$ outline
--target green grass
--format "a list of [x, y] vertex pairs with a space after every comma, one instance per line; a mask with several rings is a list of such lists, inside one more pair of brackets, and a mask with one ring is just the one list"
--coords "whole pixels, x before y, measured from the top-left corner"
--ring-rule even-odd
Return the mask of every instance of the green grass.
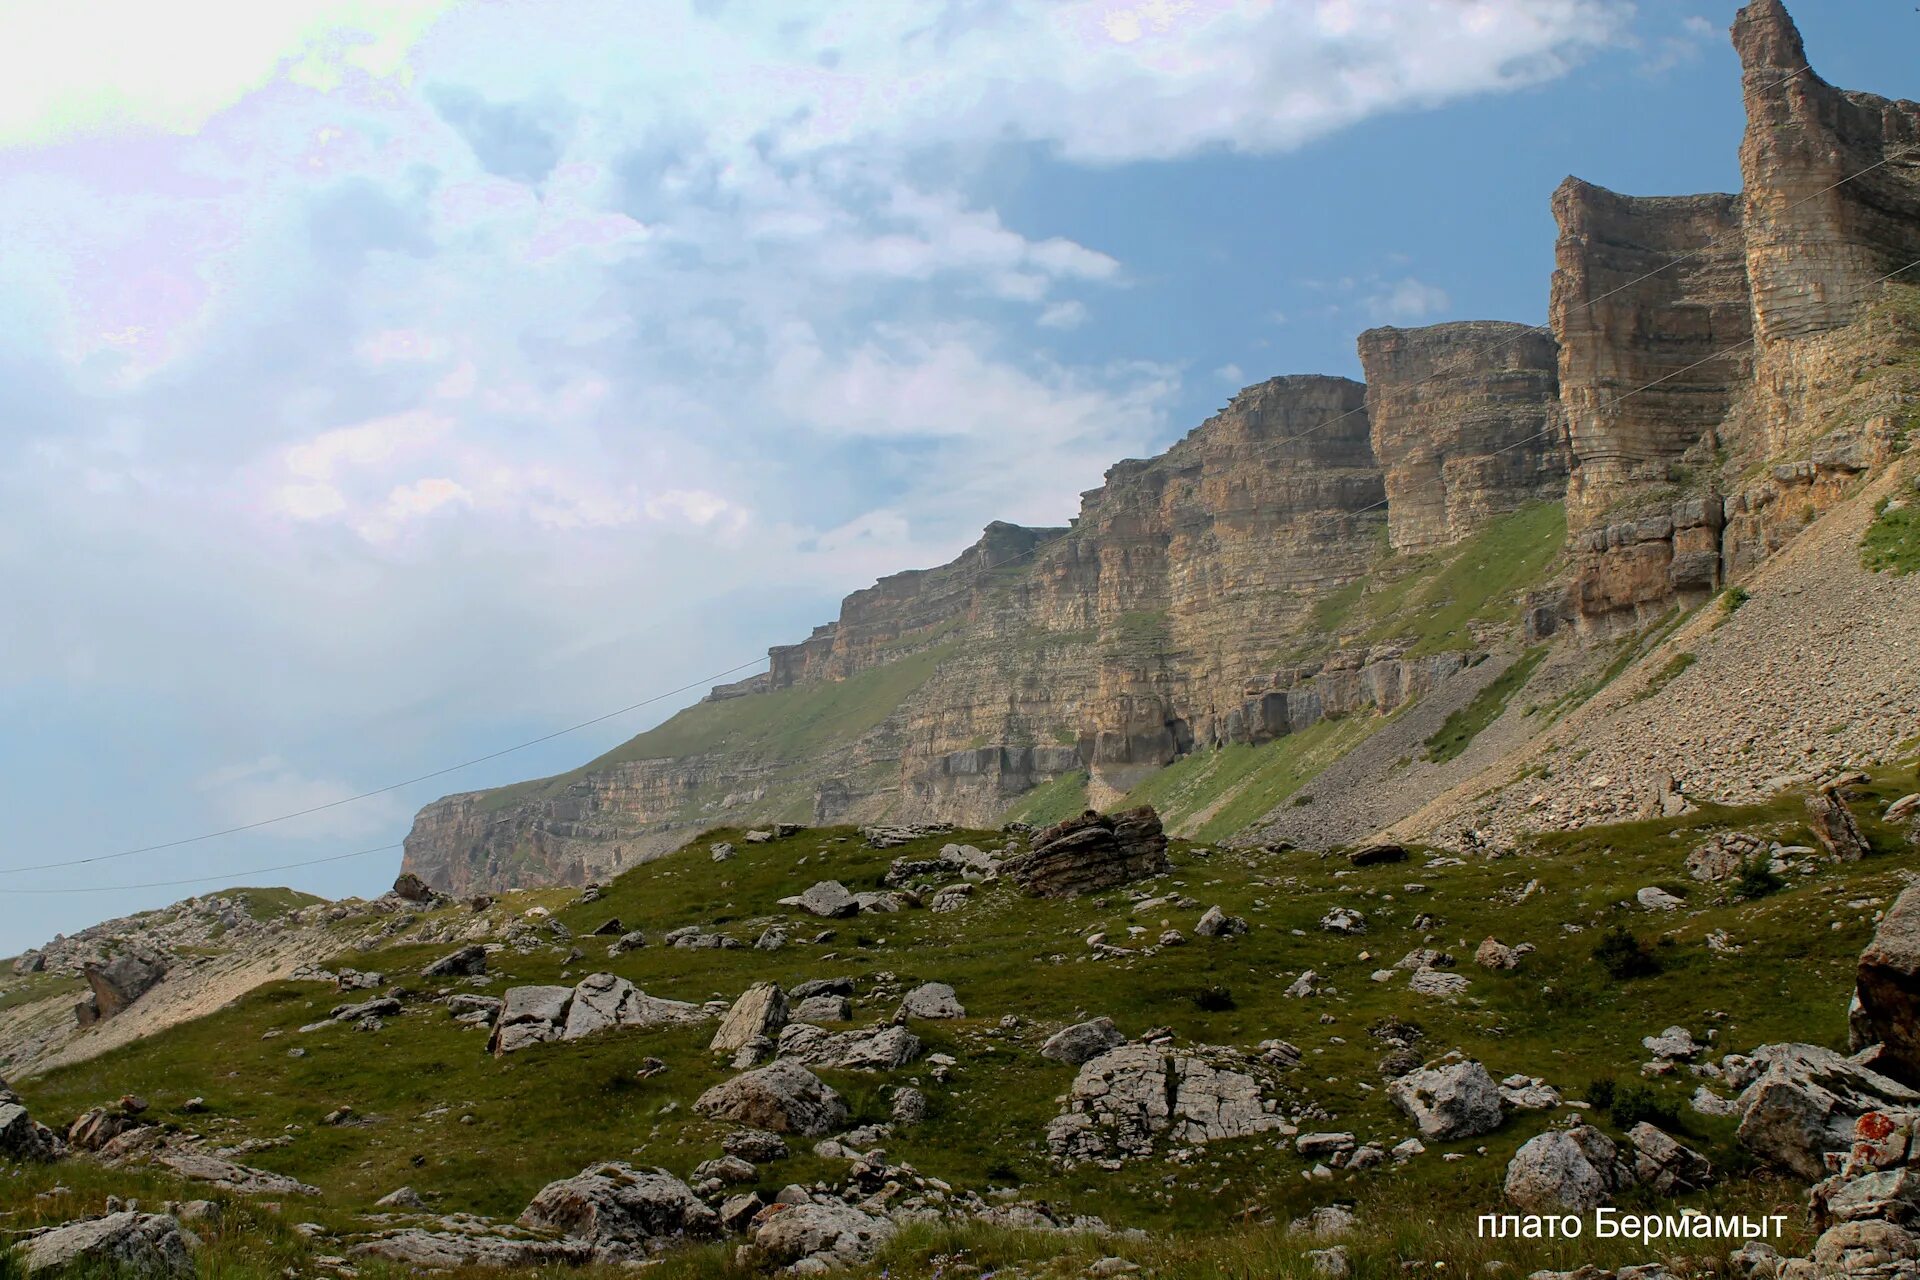
[[1407, 640], [1414, 656], [1472, 646], [1475, 625], [1510, 623], [1518, 620], [1520, 598], [1526, 589], [1539, 583], [1561, 554], [1567, 535], [1564, 504], [1543, 502], [1500, 517], [1455, 547], [1433, 554], [1433, 563], [1423, 572], [1409, 574], [1364, 602], [1375, 623], [1365, 636], [1368, 641]]
[[1085, 771], [1075, 771], [1058, 777], [1022, 795], [1004, 817], [1006, 822], [1025, 822], [1038, 827], [1045, 827], [1082, 813], [1087, 807], [1087, 788], [1088, 776]]
[[1698, 662], [1697, 655], [1689, 651], [1683, 651], [1670, 657], [1649, 679], [1647, 685], [1634, 695], [1636, 701], [1654, 697], [1676, 678]]
[[693, 756], [722, 751], [742, 757], [799, 765], [813, 760], [822, 752], [848, 744], [879, 726], [932, 677], [937, 665], [955, 650], [955, 642], [948, 641], [839, 681], [812, 682], [770, 692], [694, 705], [579, 768], [555, 777], [525, 782], [485, 793], [488, 808], [503, 808], [531, 797], [555, 792], [576, 778], [625, 762]]
[[1377, 716], [1366, 715], [1319, 722], [1302, 731], [1259, 746], [1236, 744], [1189, 753], [1147, 778], [1126, 795], [1125, 806], [1154, 805], [1169, 829], [1202, 840], [1221, 840], [1242, 831], [1270, 812], [1384, 721]]
[[[1607, 1260], [1600, 1254], [1473, 1239], [1473, 1215], [1497, 1205], [1505, 1160], [1554, 1115], [1518, 1114], [1493, 1135], [1434, 1148], [1408, 1165], [1321, 1185], [1287, 1144], [1256, 1140], [1214, 1144], [1192, 1165], [1152, 1159], [1116, 1171], [1055, 1169], [1038, 1139], [1074, 1073], [1037, 1052], [1051, 1030], [1084, 1016], [1109, 1013], [1131, 1035], [1161, 1024], [1181, 1043], [1250, 1046], [1276, 1035], [1301, 1047], [1307, 1064], [1277, 1082], [1287, 1105], [1317, 1108], [1312, 1124], [1391, 1142], [1410, 1132], [1381, 1089], [1369, 1024], [1387, 1015], [1419, 1022], [1427, 1057], [1458, 1048], [1494, 1071], [1538, 1073], [1576, 1098], [1591, 1079], [1638, 1080], [1642, 1036], [1679, 1023], [1733, 1051], [1784, 1038], [1843, 1046], [1856, 956], [1874, 927], [1856, 899], [1892, 900], [1916, 855], [1877, 813], [1915, 785], [1911, 765], [1877, 772], [1856, 812], [1877, 853], [1857, 865], [1823, 864], [1757, 900], [1696, 884], [1681, 911], [1655, 916], [1631, 905], [1638, 887], [1684, 880], [1685, 854], [1715, 831], [1736, 828], [1810, 844], [1801, 798], [1539, 837], [1522, 856], [1449, 867], [1352, 868], [1339, 856], [1172, 845], [1172, 871], [1133, 887], [1142, 893], [1187, 895], [1253, 921], [1250, 935], [1095, 961], [1084, 937], [1192, 925], [1200, 911], [1168, 905], [1138, 918], [1122, 892], [1064, 901], [1026, 899], [1005, 883], [987, 884], [954, 916], [915, 910], [830, 923], [833, 938], [774, 951], [641, 949], [607, 961], [594, 938], [567, 978], [606, 968], [663, 997], [732, 998], [752, 982], [853, 975], [863, 996], [882, 975], [953, 983], [970, 1013], [958, 1022], [913, 1024], [930, 1049], [958, 1059], [950, 1084], [909, 1066], [932, 1100], [929, 1122], [887, 1142], [889, 1157], [964, 1188], [1002, 1188], [1155, 1235], [1095, 1242], [933, 1226], [906, 1234], [883, 1262], [894, 1276], [925, 1275], [956, 1250], [985, 1268], [1056, 1250], [1076, 1276], [1094, 1251], [1126, 1253], [1158, 1276], [1301, 1275], [1281, 1230], [1290, 1218], [1334, 1199], [1360, 1201], [1356, 1275], [1400, 1276], [1399, 1260], [1447, 1261], [1450, 1273], [1477, 1275], [1492, 1256], [1525, 1267]], [[90, 1105], [132, 1091], [150, 1099], [156, 1119], [231, 1141], [291, 1138], [244, 1159], [320, 1185], [318, 1201], [292, 1199], [219, 1247], [257, 1253], [208, 1274], [266, 1276], [304, 1265], [288, 1223], [351, 1229], [379, 1196], [407, 1183], [440, 1209], [512, 1217], [544, 1183], [606, 1158], [661, 1165], [681, 1175], [718, 1152], [722, 1129], [693, 1114], [692, 1099], [728, 1074], [699, 1029], [616, 1033], [493, 1059], [438, 1007], [417, 998], [379, 1033], [338, 1026], [298, 1033], [340, 999], [329, 984], [272, 983], [199, 1020], [17, 1085], [38, 1118], [59, 1126]], [[502, 912], [545, 904], [578, 933], [613, 917], [652, 936], [691, 922], [751, 940], [787, 894], [819, 877], [874, 889], [894, 856], [925, 857], [950, 839], [997, 845], [998, 833], [962, 831], [876, 852], [846, 829], [822, 829], [755, 846], [724, 830], [622, 876], [590, 906], [564, 888], [505, 895]], [[140, 1171], [72, 1163], [6, 1181], [0, 1195], [27, 1223], [96, 1210], [106, 1194], [180, 1199]], [[1734, 1176], [1688, 1204], [1779, 1206], [1798, 1222], [1805, 1187], [1749, 1174], [1725, 1122], [1701, 1119], [1682, 1105], [1697, 1081], [1685, 1076], [1645, 1082], [1652, 1102], [1678, 1105], [1688, 1140]], [[1474, 985], [1459, 1004], [1425, 1000], [1368, 976], [1385, 958], [1433, 944], [1464, 958], [1486, 935], [1539, 948], [1511, 973], [1461, 966]], [[1352, 724], [1335, 722], [1226, 761], [1267, 800], [1336, 749]], [[1659, 973], [1618, 982], [1593, 961], [1595, 943], [1624, 924], [1659, 957]], [[399, 937], [348, 962], [431, 990], [410, 974], [451, 947]], [[563, 947], [495, 954], [493, 989], [562, 978]], [[760, 1189], [839, 1176], [843, 1168], [796, 1145], [795, 1158], [767, 1168]], [[884, 1115], [886, 1077], [828, 1073], [862, 1121]], [[1316, 927], [1332, 905], [1360, 906], [1369, 933], [1341, 939]], [[675, 1253], [663, 1276], [726, 1271], [724, 1250]], [[1306, 1002], [1281, 994], [1302, 969], [1314, 968], [1335, 992]], [[321, 1116], [347, 1103], [369, 1123], [324, 1127]], [[412, 929], [470, 921], [463, 908], [441, 908]], [[31, 1198], [57, 1179], [72, 1190], [56, 1210]], [[888, 1019], [893, 999], [862, 999], [860, 1021]], [[1705, 938], [1724, 928], [1743, 950], [1716, 954]], [[737, 843], [734, 859], [713, 864], [707, 850], [721, 838]], [[1203, 1010], [1193, 993], [1218, 987], [1233, 997]], [[650, 1054], [668, 1069], [643, 1081], [633, 1068]], [[190, 1096], [206, 1098], [205, 1115], [181, 1111]]]
[[73, 994], [76, 998], [87, 988], [83, 980], [45, 972], [28, 975], [14, 975], [11, 971], [11, 961], [0, 962], [0, 1002], [0, 1013], [5, 1011], [61, 994]]
[[1883, 499], [1876, 509], [1876, 517], [1864, 536], [1862, 544], [1862, 563], [1869, 571], [1890, 573], [1901, 576], [1920, 570], [1920, 507], [1911, 498], [1899, 504]]
[[1480, 732], [1500, 718], [1513, 695], [1524, 687], [1548, 652], [1546, 646], [1535, 646], [1527, 650], [1462, 708], [1450, 714], [1439, 730], [1426, 740], [1426, 757], [1433, 762], [1446, 762], [1462, 754]]
[[282, 887], [235, 887], [210, 896], [238, 897], [243, 895], [247, 898], [248, 913], [258, 920], [278, 919], [296, 910], [325, 901], [318, 896]]

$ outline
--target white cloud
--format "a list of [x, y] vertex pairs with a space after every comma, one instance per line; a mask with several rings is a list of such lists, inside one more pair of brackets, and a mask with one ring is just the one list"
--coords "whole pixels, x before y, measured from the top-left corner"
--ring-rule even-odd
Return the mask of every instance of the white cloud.
[[278, 838], [366, 840], [389, 832], [396, 820], [404, 820], [408, 809], [403, 799], [390, 795], [342, 804], [361, 790], [338, 779], [309, 776], [274, 754], [251, 761], [217, 767], [195, 780], [196, 789], [205, 795], [213, 819], [222, 826], [245, 826], [316, 808], [322, 811], [271, 826]]
[[1244, 385], [1245, 381], [1245, 374], [1241, 367], [1234, 363], [1229, 363], [1214, 370], [1214, 376], [1218, 379], [1236, 387]]
[[1445, 311], [1451, 306], [1451, 299], [1444, 289], [1410, 276], [1396, 280], [1379, 283], [1367, 300], [1368, 311], [1375, 320], [1385, 323], [1407, 323], [1420, 322]]
[[391, 77], [404, 69], [407, 51], [453, 0], [196, 0], [165, 6], [139, 0], [11, 0], [0, 17], [0, 147], [39, 144], [70, 136], [114, 132], [191, 132], [217, 113], [278, 79], [318, 88], [333, 87], [351, 75]]
[[1036, 323], [1042, 327], [1069, 330], [1080, 327], [1089, 317], [1089, 310], [1082, 301], [1069, 299], [1049, 304], [1037, 318]]

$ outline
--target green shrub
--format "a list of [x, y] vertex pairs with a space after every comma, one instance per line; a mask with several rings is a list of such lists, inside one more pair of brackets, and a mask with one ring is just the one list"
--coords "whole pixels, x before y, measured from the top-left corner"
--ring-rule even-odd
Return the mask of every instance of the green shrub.
[[1730, 614], [1737, 610], [1751, 598], [1751, 594], [1745, 587], [1735, 585], [1727, 588], [1722, 594], [1720, 603], [1723, 612]]
[[1226, 1012], [1236, 1008], [1237, 1004], [1230, 990], [1223, 985], [1215, 984], [1194, 992], [1192, 999], [1196, 1007], [1204, 1012]]
[[1663, 966], [1658, 956], [1647, 948], [1635, 934], [1625, 928], [1617, 927], [1609, 931], [1593, 951], [1593, 957], [1613, 979], [1622, 981], [1659, 974]]
[[1610, 1109], [1616, 1092], [1616, 1083], [1611, 1077], [1602, 1077], [1590, 1081], [1585, 1090], [1585, 1099], [1597, 1110], [1606, 1111]]
[[1644, 1121], [1664, 1130], [1671, 1131], [1681, 1128], [1681, 1116], [1675, 1103], [1645, 1084], [1636, 1081], [1617, 1085], [1612, 1090], [1605, 1110], [1618, 1127], [1624, 1130]]
[[1750, 899], [1763, 897], [1784, 888], [1786, 881], [1771, 870], [1769, 858], [1763, 855], [1744, 862], [1734, 888], [1740, 896]]

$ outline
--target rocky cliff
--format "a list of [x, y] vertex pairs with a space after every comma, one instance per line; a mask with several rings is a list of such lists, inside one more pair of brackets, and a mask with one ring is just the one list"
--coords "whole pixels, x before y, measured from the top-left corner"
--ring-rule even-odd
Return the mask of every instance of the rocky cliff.
[[[406, 866], [453, 890], [599, 879], [718, 823], [934, 818], [979, 824], [1044, 795], [1049, 816], [1116, 803], [1209, 748], [1256, 747], [1343, 719], [1303, 751], [1350, 750], [1389, 715], [1438, 689], [1492, 647], [1535, 642], [1568, 624], [1581, 636], [1641, 627], [1748, 574], [1902, 449], [1920, 399], [1920, 309], [1882, 282], [1920, 250], [1920, 107], [1829, 87], [1807, 67], [1799, 35], [1778, 2], [1759, 0], [1735, 24], [1748, 120], [1740, 194], [1648, 198], [1620, 195], [1571, 178], [1551, 198], [1559, 232], [1545, 328], [1489, 322], [1367, 331], [1358, 342], [1366, 381], [1295, 375], [1255, 384], [1159, 457], [1116, 463], [1064, 529], [995, 524], [951, 564], [891, 576], [844, 600], [838, 619], [770, 653], [768, 667], [573, 773], [501, 790], [448, 797], [422, 811], [407, 842]], [[1188, 807], [1190, 815], [1259, 807], [1228, 774], [1225, 791]], [[1281, 760], [1274, 795], [1300, 784], [1299, 770]]]
[[1391, 545], [1406, 550], [1457, 541], [1495, 516], [1535, 501], [1558, 501], [1566, 491], [1569, 456], [1560, 422], [1557, 345], [1552, 335], [1538, 326], [1470, 321], [1417, 329], [1377, 328], [1360, 334], [1359, 353], [1365, 375], [1373, 448], [1383, 470]]

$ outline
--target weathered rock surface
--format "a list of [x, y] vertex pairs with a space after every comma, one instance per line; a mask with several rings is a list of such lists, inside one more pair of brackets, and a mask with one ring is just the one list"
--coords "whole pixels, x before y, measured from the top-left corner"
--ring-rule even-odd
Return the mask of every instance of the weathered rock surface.
[[84, 965], [83, 974], [90, 990], [76, 1007], [76, 1018], [83, 1027], [99, 1020], [113, 1017], [149, 991], [164, 978], [168, 968], [165, 960], [157, 956], [127, 950], [109, 959]]
[[1062, 822], [1035, 834], [1030, 849], [1010, 856], [1003, 864], [1003, 873], [1029, 896], [1071, 897], [1117, 886], [1167, 871], [1166, 840], [1158, 815], [1150, 806], [1114, 815], [1089, 813]]
[[619, 1161], [588, 1168], [572, 1178], [550, 1183], [537, 1194], [517, 1220], [520, 1226], [554, 1231], [600, 1248], [619, 1247], [641, 1253], [653, 1251], [672, 1241], [716, 1235], [719, 1224], [715, 1212], [699, 1200], [685, 1184], [664, 1169], [637, 1169]]
[[441, 1271], [465, 1268], [541, 1268], [553, 1266], [581, 1266], [595, 1259], [596, 1249], [584, 1241], [547, 1238], [505, 1231], [488, 1224], [482, 1229], [466, 1230], [411, 1227], [375, 1232], [347, 1246], [348, 1257], [376, 1259], [396, 1263], [413, 1271]]
[[1068, 1109], [1047, 1126], [1047, 1147], [1065, 1163], [1146, 1156], [1161, 1136], [1177, 1143], [1200, 1143], [1286, 1129], [1285, 1123], [1262, 1096], [1261, 1082], [1254, 1075], [1212, 1063], [1196, 1055], [1175, 1053], [1148, 1044], [1117, 1047], [1083, 1064], [1070, 1091]]
[[0, 1157], [22, 1162], [47, 1162], [59, 1158], [64, 1152], [64, 1143], [53, 1130], [34, 1121], [24, 1104], [4, 1084], [0, 1084]]
[[152, 1153], [151, 1162], [184, 1179], [205, 1183], [242, 1194], [319, 1196], [319, 1189], [286, 1175], [238, 1164], [202, 1151], [183, 1148], [164, 1148]]
[[1359, 335], [1359, 353], [1367, 385], [1367, 407], [1374, 453], [1382, 468], [1392, 546], [1415, 549], [1459, 540], [1495, 517], [1535, 501], [1557, 501], [1564, 497], [1570, 458], [1559, 422], [1558, 354], [1554, 337], [1538, 327], [1496, 322], [1464, 322], [1414, 329], [1376, 328]]
[[774, 1132], [818, 1138], [845, 1125], [849, 1117], [848, 1107], [838, 1094], [802, 1065], [784, 1060], [742, 1074], [707, 1091], [694, 1104], [700, 1114]]
[[25, 1276], [96, 1272], [189, 1280], [195, 1275], [190, 1236], [170, 1215], [120, 1212], [93, 1219], [69, 1223], [33, 1236], [18, 1246], [18, 1259]]
[[1920, 1085], [1920, 886], [1910, 886], [1902, 891], [1876, 928], [1872, 940], [1859, 959], [1857, 971], [1857, 1006], [1851, 1018], [1856, 1034], [1863, 1044], [1880, 1043], [1884, 1048], [1874, 1067], [1887, 1075], [1909, 1085]]
[[791, 1267], [800, 1275], [867, 1260], [896, 1230], [891, 1222], [849, 1205], [807, 1203], [794, 1205], [774, 1204], [757, 1216], [752, 1238], [757, 1253], [772, 1265]]
[[1582, 1124], [1566, 1130], [1548, 1130], [1522, 1145], [1508, 1166], [1504, 1187], [1507, 1198], [1519, 1208], [1534, 1213], [1588, 1212], [1631, 1184], [1631, 1171], [1611, 1139], [1594, 1127]]
[[1874, 1111], [1889, 1117], [1893, 1125], [1883, 1139], [1899, 1144], [1899, 1151], [1886, 1154], [1885, 1163], [1897, 1163], [1906, 1158], [1909, 1135], [1920, 1126], [1920, 1092], [1847, 1059], [1830, 1050], [1805, 1044], [1768, 1045], [1754, 1054], [1764, 1069], [1737, 1099], [1743, 1113], [1736, 1134], [1738, 1141], [1760, 1158], [1810, 1180], [1825, 1176], [1829, 1159], [1843, 1160], [1861, 1137], [1856, 1128], [1862, 1116]]
[[750, 987], [734, 1003], [716, 1031], [709, 1047], [714, 1052], [736, 1052], [757, 1038], [776, 1036], [788, 1019], [788, 1000], [777, 983], [759, 982]]
[[900, 1013], [908, 1017], [935, 1020], [965, 1018], [966, 1011], [953, 987], [945, 983], [927, 982], [908, 992], [901, 1002]]
[[1126, 1039], [1110, 1018], [1103, 1017], [1065, 1027], [1051, 1035], [1043, 1044], [1040, 1051], [1042, 1056], [1051, 1060], [1077, 1066], [1124, 1043]]
[[781, 1031], [777, 1046], [777, 1056], [815, 1067], [844, 1070], [891, 1071], [906, 1065], [920, 1055], [923, 1042], [902, 1025], [835, 1032], [830, 1032], [816, 1025], [794, 1022]]
[[1648, 1185], [1661, 1194], [1669, 1196], [1705, 1187], [1712, 1179], [1712, 1164], [1700, 1153], [1682, 1144], [1655, 1126], [1643, 1121], [1634, 1125], [1626, 1135], [1633, 1150], [1634, 1175], [1641, 1184]]
[[1476, 1061], [1442, 1062], [1399, 1077], [1388, 1086], [1389, 1099], [1413, 1121], [1422, 1139], [1448, 1141], [1492, 1133], [1504, 1121], [1504, 1105], [1500, 1090], [1483, 1065]]

